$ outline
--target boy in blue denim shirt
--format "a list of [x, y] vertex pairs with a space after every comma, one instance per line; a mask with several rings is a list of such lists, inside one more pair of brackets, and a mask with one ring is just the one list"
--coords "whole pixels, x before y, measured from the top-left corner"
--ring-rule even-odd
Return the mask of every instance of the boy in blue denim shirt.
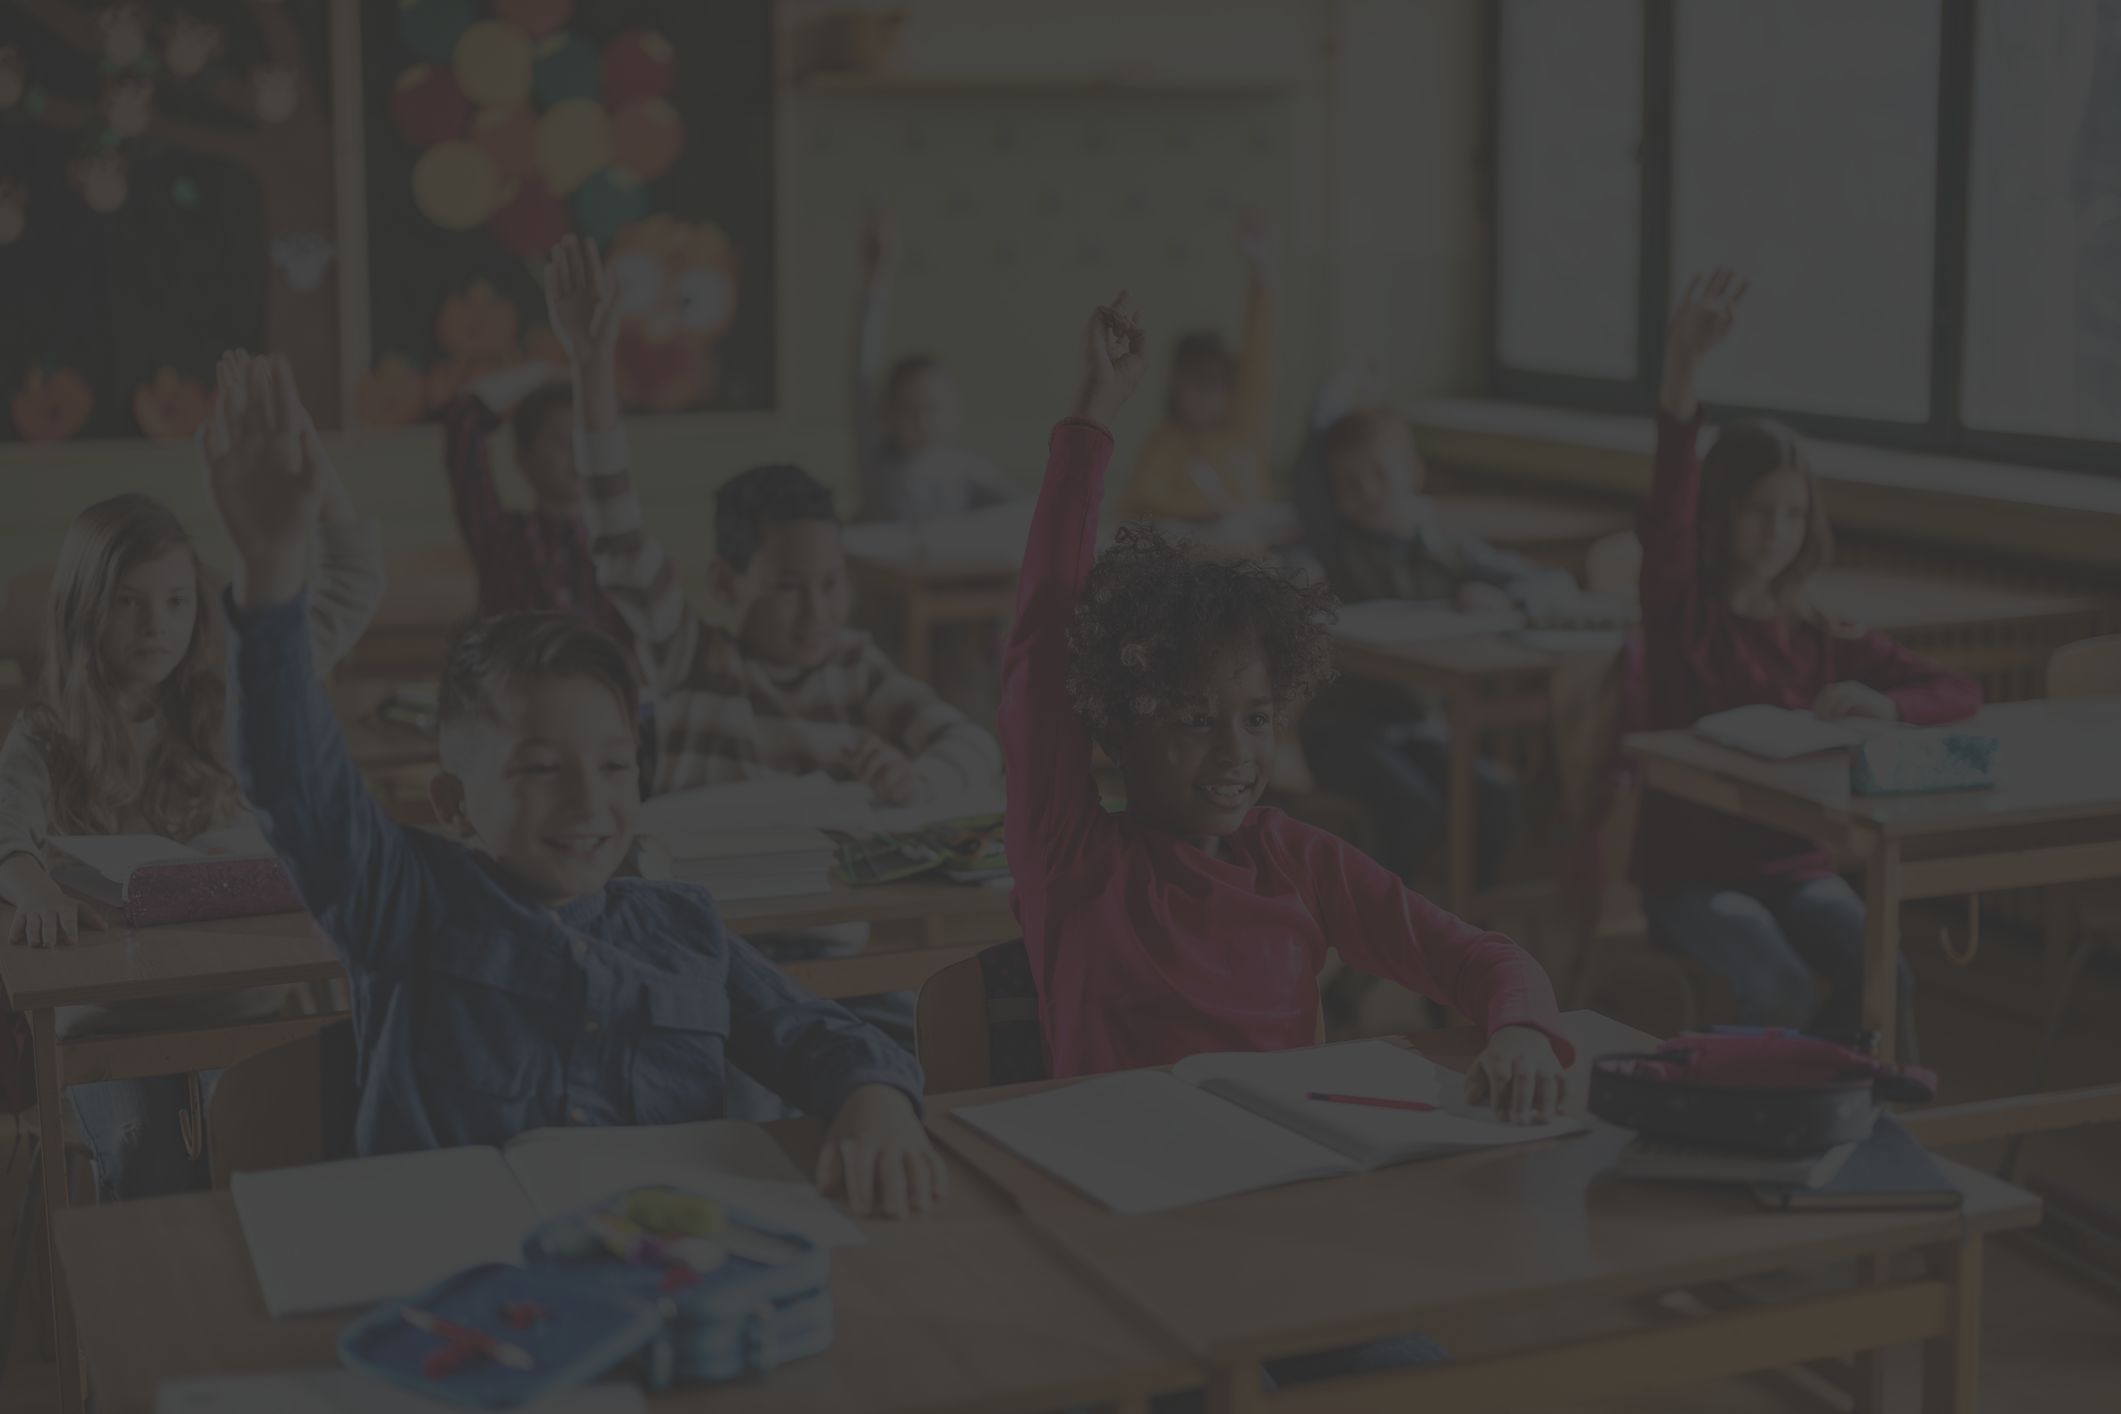
[[945, 1176], [918, 1118], [921, 1071], [905, 1052], [837, 1006], [807, 995], [721, 926], [711, 896], [699, 887], [613, 877], [631, 847], [639, 804], [635, 681], [624, 649], [558, 614], [511, 614], [468, 629], [452, 648], [439, 699], [441, 770], [432, 797], [447, 835], [408, 829], [390, 821], [367, 792], [311, 669], [304, 629], [305, 545], [319, 500], [300, 448], [312, 430], [283, 359], [254, 360], [252, 377], [225, 380], [206, 446], [213, 493], [240, 560], [227, 600], [233, 752], [241, 784], [264, 818], [266, 834], [351, 976], [361, 1084], [355, 1139], [362, 1154], [502, 1141], [543, 1126], [676, 1123], [720, 1117], [730, 1065], [740, 1067], [807, 1112], [830, 1120], [817, 1179], [861, 1212], [923, 1211], [941, 1192]]

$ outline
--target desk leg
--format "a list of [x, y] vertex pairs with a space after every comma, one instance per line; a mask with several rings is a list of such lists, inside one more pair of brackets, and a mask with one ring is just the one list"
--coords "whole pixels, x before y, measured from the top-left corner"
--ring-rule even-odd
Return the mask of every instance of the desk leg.
[[[1884, 1414], [1888, 1404], [1888, 1389], [1886, 1351], [1874, 1349], [1857, 1352], [1851, 1359], [1853, 1377], [1849, 1390], [1853, 1414]], [[1891, 1283], [1891, 1258], [1883, 1255], [1870, 1255], [1859, 1259], [1857, 1282], [1861, 1288], [1877, 1288]]]
[[1253, 1360], [1239, 1360], [1235, 1362], [1211, 1366], [1206, 1386], [1206, 1414], [1259, 1414], [1265, 1404], [1262, 1389], [1262, 1371], [1258, 1362]]
[[1446, 791], [1446, 854], [1447, 866], [1445, 908], [1462, 914], [1471, 908], [1476, 886], [1475, 874], [1478, 836], [1475, 767], [1479, 746], [1477, 716], [1467, 688], [1454, 687], [1449, 696], [1448, 713], [1449, 748]]
[[1865, 870], [1866, 948], [1863, 974], [1862, 1025], [1878, 1035], [1878, 1054], [1889, 1060], [1897, 1057], [1898, 981], [1900, 952], [1901, 858], [1899, 842], [1889, 838], [1876, 838]]
[[904, 671], [919, 682], [932, 684], [932, 642], [933, 626], [927, 592], [921, 586], [908, 587], [905, 602], [905, 621]]
[[84, 1396], [74, 1316], [65, 1286], [56, 1242], [55, 1217], [67, 1206], [66, 1115], [55, 1015], [49, 1007], [29, 1013], [37, 1099], [44, 1225], [52, 1312], [54, 1357], [59, 1377], [61, 1414], [81, 1414]]
[[1973, 1414], [1977, 1406], [1984, 1250], [1981, 1236], [1967, 1235], [1958, 1242], [1933, 1249], [1928, 1258], [1931, 1274], [1952, 1284], [1952, 1301], [1949, 1331], [1924, 1343], [1923, 1414]]

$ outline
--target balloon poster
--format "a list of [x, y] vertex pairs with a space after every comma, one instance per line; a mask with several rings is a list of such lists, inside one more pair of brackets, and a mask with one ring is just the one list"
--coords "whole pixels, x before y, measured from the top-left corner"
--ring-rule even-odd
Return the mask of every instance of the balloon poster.
[[539, 277], [547, 250], [570, 231], [597, 241], [621, 291], [620, 393], [633, 410], [757, 409], [772, 405], [772, 32], [769, 0], [402, 0], [363, 7], [372, 365], [358, 381], [353, 420], [368, 426], [400, 425], [433, 415], [479, 374], [528, 360], [561, 357], [546, 323]]

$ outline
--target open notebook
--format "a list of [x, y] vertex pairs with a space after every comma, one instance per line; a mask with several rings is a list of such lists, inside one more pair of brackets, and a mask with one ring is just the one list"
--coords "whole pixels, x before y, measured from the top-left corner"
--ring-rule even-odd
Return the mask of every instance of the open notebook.
[[464, 1268], [485, 1263], [520, 1263], [523, 1238], [537, 1224], [638, 1186], [675, 1186], [706, 1194], [772, 1224], [802, 1232], [826, 1248], [864, 1243], [862, 1230], [814, 1189], [763, 1130], [745, 1122], [721, 1121], [657, 1127], [540, 1130], [521, 1136], [503, 1148], [466, 1147], [369, 1158], [237, 1176], [230, 1187], [267, 1309], [275, 1317], [345, 1310], [404, 1295]]
[[1799, 711], [1766, 704], [1754, 704], [1704, 716], [1695, 723], [1694, 732], [1706, 740], [1767, 760], [1786, 760], [1810, 754], [1852, 748], [1874, 736], [1900, 729], [1896, 723], [1864, 718], [1822, 719], [1808, 711]]
[[[1583, 1130], [1577, 1118], [1524, 1127], [1498, 1122], [1489, 1109], [1464, 1103], [1464, 1077], [1387, 1041], [1362, 1042], [1277, 1053], [1218, 1053], [1191, 1057], [1167, 1071], [1138, 1071], [1093, 1079], [1017, 1099], [958, 1109], [956, 1117], [1095, 1200], [1122, 1214], [1150, 1212], [1307, 1179], [1356, 1173], [1424, 1157], [1537, 1141]], [[1433, 1105], [1423, 1113], [1310, 1099], [1315, 1093], [1385, 1097]]]

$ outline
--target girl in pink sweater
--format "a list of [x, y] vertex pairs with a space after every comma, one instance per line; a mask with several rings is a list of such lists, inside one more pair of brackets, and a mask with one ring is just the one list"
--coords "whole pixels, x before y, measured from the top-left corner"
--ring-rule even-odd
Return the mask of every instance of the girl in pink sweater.
[[[1483, 1024], [1491, 1040], [1469, 1079], [1469, 1094], [1522, 1121], [1547, 1116], [1559, 1105], [1570, 1045], [1558, 1032], [1553, 992], [1541, 967], [1506, 938], [1459, 921], [1406, 888], [1398, 876], [1334, 836], [1259, 806], [1288, 712], [1328, 679], [1327, 596], [1264, 565], [1199, 558], [1145, 530], [1128, 530], [1101, 561], [1094, 550], [1112, 420], [1142, 379], [1142, 330], [1122, 299], [1093, 316], [1085, 336], [1086, 379], [1072, 415], [1054, 429], [1004, 664], [1001, 727], [1009, 791], [1006, 837], [1053, 1073], [1065, 1075], [1165, 1064], [1204, 1050], [1271, 1050], [1313, 1043], [1319, 972], [1331, 947], [1352, 966], [1391, 978]], [[1120, 765], [1129, 805], [1121, 814], [1104, 810], [1091, 774], [1092, 738]]]
[[[1790, 429], [1771, 422], [1739, 421], [1722, 430], [1705, 459], [1695, 452], [1701, 419], [1694, 378], [1701, 360], [1728, 335], [1746, 287], [1726, 269], [1690, 282], [1669, 326], [1651, 493], [1640, 519], [1642, 622], [1648, 728], [1686, 728], [1706, 714], [1763, 702], [1832, 718], [1858, 716], [1929, 725], [1965, 717], [1981, 705], [1979, 685], [1905, 649], [1883, 634], [1861, 632], [1822, 613], [1809, 599], [1810, 580], [1832, 558], [1831, 534], [1806, 445]], [[1725, 979], [1747, 1023], [1796, 1026], [1852, 1038], [1859, 1026], [1865, 927], [1863, 903], [1814, 842], [1653, 793], [1642, 802], [1632, 868], [1654, 936]]]

